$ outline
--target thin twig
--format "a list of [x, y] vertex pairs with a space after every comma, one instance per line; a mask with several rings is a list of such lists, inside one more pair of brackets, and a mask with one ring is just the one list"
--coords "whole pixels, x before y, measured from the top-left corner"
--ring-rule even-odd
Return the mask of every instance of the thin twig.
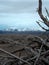
[[39, 53], [35, 62], [34, 65], [36, 65], [37, 61], [38, 61], [41, 54], [42, 49], [43, 47], [43, 43], [40, 48]]

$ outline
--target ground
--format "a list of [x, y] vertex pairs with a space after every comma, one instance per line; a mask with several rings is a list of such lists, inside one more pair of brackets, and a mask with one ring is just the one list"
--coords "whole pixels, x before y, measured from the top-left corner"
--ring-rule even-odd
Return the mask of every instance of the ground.
[[26, 35], [28, 34], [0, 34], [0, 65], [47, 65], [45, 64], [49, 65], [49, 35], [47, 34], [48, 35], [44, 34], [36, 35], [30, 34]]

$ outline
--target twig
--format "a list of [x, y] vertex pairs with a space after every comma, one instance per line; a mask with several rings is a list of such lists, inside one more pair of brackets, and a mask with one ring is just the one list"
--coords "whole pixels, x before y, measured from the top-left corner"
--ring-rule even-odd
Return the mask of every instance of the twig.
[[34, 65], [36, 65], [37, 62], [41, 54], [41, 52], [43, 47], [43, 43], [40, 48], [39, 53], [35, 62]]
[[49, 18], [49, 13], [46, 7], [45, 8], [46, 12]]
[[45, 63], [49, 65], [49, 60], [43, 57], [40, 59], [45, 62]]
[[29, 61], [33, 60], [37, 58], [37, 55], [29, 59], [26, 60]]
[[42, 53], [41, 52], [41, 56], [49, 53], [49, 50], [46, 51]]
[[9, 63], [10, 62], [17, 61], [15, 60], [9, 60], [3, 63], [5, 64], [2, 65], [5, 65]]
[[43, 27], [42, 26], [38, 21], [36, 21], [37, 23], [43, 30], [48, 31], [49, 31], [49, 29], [47, 29]]

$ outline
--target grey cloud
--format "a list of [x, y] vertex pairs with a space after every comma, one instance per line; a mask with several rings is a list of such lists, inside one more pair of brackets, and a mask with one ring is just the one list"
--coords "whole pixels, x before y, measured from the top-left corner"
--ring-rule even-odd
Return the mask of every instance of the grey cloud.
[[[34, 13], [35, 12], [37, 7], [38, 7], [38, 0], [0, 0], [0, 13], [25, 13], [23, 12], [28, 13]], [[49, 10], [48, 4], [49, 5], [49, 0], [42, 0], [44, 5], [44, 6], [48, 7]], [[46, 2], [47, 4], [45, 4]]]
[[[34, 7], [37, 7], [35, 5], [35, 1], [33, 0], [0, 0], [0, 13], [17, 13], [30, 12], [28, 13], [33, 12]], [[36, 1], [37, 1], [38, 0], [36, 0]]]

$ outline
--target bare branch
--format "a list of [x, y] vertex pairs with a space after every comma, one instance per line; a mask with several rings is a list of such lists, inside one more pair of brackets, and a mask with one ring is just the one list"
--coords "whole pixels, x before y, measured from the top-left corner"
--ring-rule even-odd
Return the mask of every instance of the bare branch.
[[46, 24], [49, 28], [49, 21], [43, 16], [42, 11], [42, 0], [39, 0], [39, 2], [38, 13], [40, 17], [44, 22], [44, 24]]
[[37, 23], [43, 30], [48, 31], [49, 31], [49, 30], [43, 27], [42, 28], [42, 24], [41, 26], [40, 23], [36, 21]]
[[48, 16], [49, 18], [49, 13], [46, 7], [45, 9]]

